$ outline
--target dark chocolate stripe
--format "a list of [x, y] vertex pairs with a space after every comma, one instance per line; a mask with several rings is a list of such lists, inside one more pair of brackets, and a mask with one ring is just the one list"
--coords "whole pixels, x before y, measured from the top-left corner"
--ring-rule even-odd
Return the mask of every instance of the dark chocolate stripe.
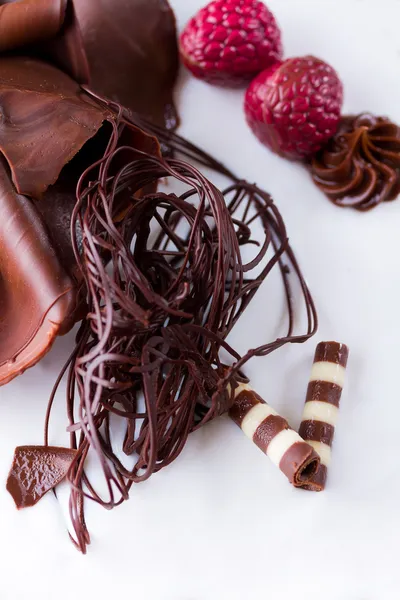
[[252, 408], [260, 402], [264, 403], [262, 399], [254, 392], [250, 390], [244, 390], [239, 393], [232, 406], [229, 412], [230, 416], [238, 426], [241, 426], [243, 419], [249, 411]]
[[284, 454], [279, 464], [279, 467], [293, 485], [297, 486], [301, 486], [310, 480], [314, 475], [319, 465], [319, 457], [312, 447], [305, 442], [295, 442]]
[[327, 466], [320, 464], [314, 476], [305, 484], [301, 486], [304, 490], [319, 492], [324, 490], [325, 488], [327, 476]]
[[262, 422], [256, 430], [253, 437], [253, 441], [265, 454], [269, 444], [275, 436], [283, 430], [288, 428], [288, 423], [283, 417], [275, 415], [270, 415]]
[[306, 420], [302, 421], [299, 429], [299, 435], [305, 440], [309, 441], [309, 440], [321, 442], [331, 446], [334, 435], [335, 428], [331, 425], [327, 423], [316, 420]]
[[307, 393], [306, 397], [306, 401], [316, 401], [325, 402], [333, 405], [339, 407], [342, 389], [339, 385], [329, 382], [317, 380], [318, 381], [310, 381], [308, 385]]
[[348, 354], [348, 350], [347, 345], [332, 341], [327, 342], [320, 342], [317, 346], [315, 353], [314, 362], [325, 361], [334, 363], [339, 364], [345, 368], [347, 364]]

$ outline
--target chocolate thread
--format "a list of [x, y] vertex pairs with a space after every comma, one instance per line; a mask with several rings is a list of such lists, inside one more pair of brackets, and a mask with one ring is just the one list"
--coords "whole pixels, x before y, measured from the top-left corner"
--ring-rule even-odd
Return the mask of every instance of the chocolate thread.
[[[182, 450], [190, 433], [229, 409], [233, 400], [226, 391], [227, 385], [252, 356], [265, 356], [288, 342], [301, 343], [313, 335], [317, 328], [317, 315], [313, 301], [288, 240], [284, 222], [270, 196], [255, 185], [239, 179], [212, 157], [177, 135], [129, 114], [118, 105], [91, 95], [117, 112], [105, 157], [82, 174], [77, 187], [77, 202], [71, 218], [71, 233], [76, 260], [86, 283], [88, 312], [78, 331], [75, 348], [57, 381], [50, 398], [45, 422], [45, 445], [48, 445], [51, 408], [61, 379], [67, 374], [67, 409], [71, 447], [78, 450], [67, 476], [71, 484], [70, 513], [74, 531], [73, 541], [83, 553], [90, 541], [84, 517], [84, 498], [89, 498], [110, 509], [127, 499], [132, 484], [143, 481], [173, 461]], [[282, 277], [288, 309], [287, 335], [248, 351], [242, 358], [229, 344], [226, 338], [274, 266], [278, 266]], [[230, 184], [222, 192], [192, 165], [177, 158], [161, 158], [118, 144], [124, 130], [132, 121], [156, 137], [167, 150], [208, 167], [230, 179]], [[288, 264], [299, 280], [306, 308], [307, 330], [299, 335], [294, 335], [294, 309]], [[134, 468], [126, 468], [117, 454], [111, 431], [111, 415], [126, 420], [123, 453], [136, 456]], [[89, 450], [96, 456], [107, 484], [107, 498], [96, 492], [84, 469]], [[186, 185], [182, 194], [150, 193], [137, 200], [134, 195], [166, 177]], [[254, 249], [252, 258], [245, 260], [243, 250]], [[254, 238], [261, 228], [264, 239], [260, 243]], [[220, 351], [231, 365], [228, 369], [221, 361]]]

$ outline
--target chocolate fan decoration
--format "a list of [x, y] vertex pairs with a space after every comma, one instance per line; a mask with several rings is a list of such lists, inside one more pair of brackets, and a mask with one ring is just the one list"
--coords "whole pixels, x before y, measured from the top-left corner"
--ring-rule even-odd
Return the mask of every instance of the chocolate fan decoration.
[[177, 116], [173, 102], [172, 93], [179, 68], [175, 16], [166, 0], [67, 0], [0, 0], [0, 52], [12, 50], [31, 55], [35, 54], [47, 59], [61, 68], [77, 81], [88, 85], [97, 92], [120, 102], [132, 110], [143, 114], [155, 122], [173, 129], [177, 124]]
[[[0, 58], [0, 110], [3, 117], [0, 123], [0, 191], [0, 384], [4, 384], [34, 364], [48, 351], [57, 335], [66, 332], [80, 316], [78, 292], [82, 284], [82, 277], [76, 265], [69, 233], [69, 224], [75, 200], [75, 188], [82, 171], [104, 153], [116, 117], [111, 111], [81, 90], [79, 86], [59, 70], [41, 61], [20, 57]], [[158, 144], [154, 138], [132, 125], [125, 128], [123, 142], [151, 153], [158, 154]], [[27, 196], [39, 201], [30, 201]]]

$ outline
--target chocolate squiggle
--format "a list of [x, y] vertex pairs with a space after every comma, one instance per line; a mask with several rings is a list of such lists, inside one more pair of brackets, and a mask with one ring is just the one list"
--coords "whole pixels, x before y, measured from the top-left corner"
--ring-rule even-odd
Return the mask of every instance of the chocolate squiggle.
[[314, 182], [327, 196], [332, 202], [338, 206], [355, 208], [360, 211], [370, 210], [382, 202], [394, 200], [400, 192], [400, 127], [387, 118], [374, 116], [370, 114], [361, 114], [357, 116], [348, 116], [343, 118], [337, 133], [320, 152], [316, 155], [311, 164], [311, 171]]
[[[217, 161], [182, 138], [153, 124], [147, 124], [137, 117], [134, 123], [157, 135], [161, 143], [179, 157], [190, 158], [224, 175], [231, 181], [222, 192], [196, 168], [180, 158], [163, 159], [118, 143], [126, 127], [132, 124], [129, 115], [117, 105], [112, 105], [117, 114], [107, 151], [102, 159], [83, 173], [77, 188], [77, 201], [71, 219], [72, 241], [76, 259], [86, 284], [88, 313], [79, 330], [74, 351], [55, 385], [48, 407], [45, 431], [45, 448], [49, 442], [48, 431], [52, 406], [61, 378], [67, 375], [67, 409], [72, 449], [77, 450], [67, 476], [71, 486], [70, 509], [75, 544], [84, 553], [90, 541], [84, 514], [84, 499], [88, 498], [110, 509], [127, 499], [132, 485], [146, 479], [169, 464], [180, 454], [190, 433], [229, 409], [231, 402], [226, 385], [253, 356], [265, 356], [287, 343], [301, 343], [313, 335], [317, 327], [317, 316], [313, 301], [289, 243], [283, 219], [269, 195], [258, 187], [237, 178]], [[287, 329], [283, 336], [240, 355], [225, 340], [273, 267], [280, 270], [287, 302]], [[294, 306], [289, 272], [293, 273], [301, 287], [307, 319], [305, 331], [295, 334]], [[135, 192], [167, 177], [180, 182], [186, 188], [181, 195], [152, 192], [138, 201]], [[86, 460], [89, 452], [101, 469], [108, 493], [102, 494], [89, 479]], [[111, 421], [116, 418], [123, 422], [125, 434], [122, 446], [123, 454], [134, 458], [134, 466], [127, 467], [111, 431]], [[131, 207], [122, 220], [118, 217], [119, 198], [127, 189], [132, 194]], [[81, 244], [76, 239], [77, 223], [82, 234]], [[224, 365], [219, 355], [224, 352]]]

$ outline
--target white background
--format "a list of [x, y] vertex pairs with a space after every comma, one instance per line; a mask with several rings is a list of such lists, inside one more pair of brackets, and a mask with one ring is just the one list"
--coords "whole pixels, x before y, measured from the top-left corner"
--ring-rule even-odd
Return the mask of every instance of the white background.
[[[303, 346], [286, 347], [268, 358], [253, 360], [247, 371], [258, 391], [297, 427], [300, 419], [316, 339], [334, 338], [347, 343], [351, 349], [347, 386], [343, 396], [328, 487], [322, 495], [293, 490], [276, 468], [246, 439], [235, 425], [224, 417], [191, 437], [181, 457], [170, 467], [134, 489], [129, 502], [112, 512], [88, 506], [88, 522], [94, 542], [84, 558], [69, 543], [59, 505], [50, 493], [34, 508], [18, 513], [4, 486], [15, 445], [42, 443], [42, 424], [48, 394], [62, 363], [71, 348], [72, 337], [62, 339], [40, 365], [0, 391], [0, 600], [39, 599], [45, 600], [127, 598], [146, 600], [287, 600], [383, 600], [400, 597], [400, 396], [399, 392], [400, 324], [400, 201], [379, 207], [366, 215], [334, 207], [318, 191], [303, 168], [271, 154], [256, 141], [246, 127], [242, 110], [242, 92], [214, 89], [182, 73], [178, 99], [182, 120], [181, 132], [216, 155], [236, 171], [271, 191], [284, 216], [292, 241], [317, 302], [321, 322], [318, 337]], [[268, 1], [283, 30], [286, 56], [312, 53], [330, 62], [339, 72], [345, 87], [344, 113], [369, 111], [400, 121], [400, 2], [396, 0], [272, 0]], [[282, 311], [280, 290], [272, 282], [261, 290], [231, 340], [242, 351], [276, 335], [271, 325]], [[204, 0], [172, 0], [181, 27]], [[62, 397], [55, 408], [58, 424], [50, 440], [55, 444], [68, 443], [63, 431], [64, 407]]]

